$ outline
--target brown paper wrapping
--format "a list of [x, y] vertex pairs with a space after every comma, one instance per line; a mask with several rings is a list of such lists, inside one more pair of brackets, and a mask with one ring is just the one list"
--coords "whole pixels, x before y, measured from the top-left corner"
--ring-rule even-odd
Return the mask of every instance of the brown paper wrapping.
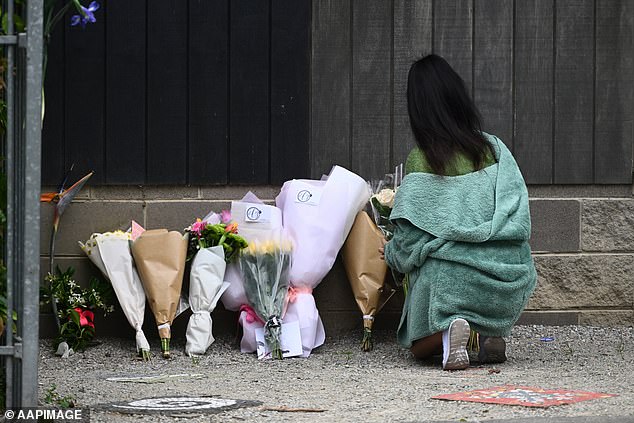
[[187, 249], [187, 237], [176, 231], [169, 232], [165, 229], [158, 229], [145, 231], [132, 243], [131, 250], [142, 283], [157, 325], [160, 327], [159, 334], [161, 338], [170, 338], [170, 327], [177, 311], [182, 285]]
[[[363, 314], [369, 316], [374, 316], [393, 294], [393, 290], [386, 290], [384, 286], [388, 268], [386, 263], [380, 256], [379, 250], [383, 245], [382, 241], [384, 237], [381, 231], [365, 211], [361, 211], [357, 215], [347, 239], [342, 248], [343, 263], [358, 306]], [[372, 325], [372, 319], [364, 319], [364, 327], [371, 329]]]

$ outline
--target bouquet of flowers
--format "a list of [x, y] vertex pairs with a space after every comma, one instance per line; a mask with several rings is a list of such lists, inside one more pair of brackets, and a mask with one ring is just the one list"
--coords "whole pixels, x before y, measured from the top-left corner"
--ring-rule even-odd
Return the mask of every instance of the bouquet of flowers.
[[264, 339], [270, 349], [273, 358], [281, 359], [283, 355], [280, 340], [281, 334], [282, 314], [289, 288], [289, 272], [291, 264], [291, 257], [292, 247], [289, 241], [268, 240], [263, 242], [257, 241], [252, 242], [240, 255], [239, 264], [243, 277], [246, 296], [251, 306], [259, 318], [264, 322]]
[[130, 249], [130, 243], [143, 229], [136, 222], [132, 222], [132, 232], [118, 231], [92, 234], [90, 238], [84, 243], [79, 242], [80, 247], [88, 257], [101, 271], [109, 280], [121, 307], [128, 321], [135, 331], [137, 353], [145, 360], [150, 360], [150, 347], [142, 328], [144, 319], [146, 299], [144, 290], [132, 257]]
[[171, 325], [176, 315], [179, 304], [188, 245], [188, 236], [175, 231], [168, 232], [166, 228], [144, 231], [132, 244], [130, 248], [136, 264], [142, 284], [154, 315], [156, 321], [161, 342], [161, 349], [164, 358], [170, 358]]
[[373, 349], [372, 330], [375, 317], [379, 310], [391, 297], [395, 291], [384, 286], [387, 273], [387, 264], [380, 256], [379, 250], [383, 245], [384, 234], [375, 224], [365, 211], [360, 211], [356, 216], [353, 226], [341, 251], [344, 266], [356, 301], [363, 315], [363, 330], [362, 351], [369, 351]]
[[[231, 201], [231, 215], [239, 225], [241, 234], [248, 242], [278, 239], [282, 236], [282, 214], [280, 209], [274, 206], [264, 204], [256, 195], [249, 191], [240, 201]], [[256, 330], [263, 328], [265, 323], [255, 318], [256, 314], [248, 304], [241, 272], [237, 263], [228, 263], [225, 279], [230, 283], [229, 287], [223, 294], [221, 299], [226, 309], [240, 312], [238, 322], [242, 329], [242, 338], [240, 344], [240, 350], [244, 353], [251, 353], [257, 350]]]
[[[399, 164], [395, 169], [394, 174], [386, 174], [384, 178], [380, 180], [372, 180], [369, 184], [372, 194], [370, 201], [370, 206], [376, 226], [382, 231], [385, 239], [389, 241], [393, 237], [394, 226], [389, 218], [394, 204], [394, 199], [403, 177], [403, 164]], [[408, 277], [391, 268], [392, 279], [398, 288], [402, 286], [405, 294], [407, 294], [407, 283]]]
[[238, 226], [234, 223], [229, 223], [231, 217], [225, 210], [221, 215], [211, 214], [203, 220], [199, 220], [184, 230], [189, 234], [188, 257], [193, 256], [190, 275], [189, 296], [189, 303], [193, 313], [188, 323], [186, 334], [186, 353], [190, 356], [204, 354], [213, 342], [211, 313], [215, 308], [219, 299], [228, 286], [229, 282], [223, 282], [227, 261], [238, 256], [238, 252], [247, 246], [247, 242], [237, 234]]
[[370, 199], [366, 181], [359, 176], [339, 166], [334, 166], [325, 180], [293, 180], [285, 182], [280, 193], [276, 198], [276, 204], [282, 211], [284, 222], [284, 229], [293, 242], [294, 248], [290, 279], [295, 291], [294, 300], [289, 303], [285, 317], [286, 322], [298, 321], [301, 332], [301, 339], [303, 346], [303, 356], [308, 357], [313, 349], [325, 341], [325, 332], [311, 292], [322, 280], [331, 269], [342, 246], [348, 235], [356, 215]]
[[[232, 201], [230, 214], [234, 220], [240, 227], [240, 235], [248, 242], [259, 240], [276, 239], [281, 235], [282, 227], [282, 216], [281, 211], [276, 207], [264, 204], [256, 195], [249, 191], [240, 201]], [[245, 293], [241, 274], [237, 263], [232, 263], [227, 266], [227, 271], [225, 279], [231, 284], [220, 299], [227, 310], [237, 311], [244, 305], [248, 303]], [[242, 351], [245, 352], [252, 352], [256, 349], [252, 351]]]
[[83, 288], [73, 279], [74, 269], [70, 267], [65, 271], [61, 271], [58, 267], [55, 274], [49, 273], [46, 278], [48, 285], [41, 288], [41, 300], [44, 305], [56, 300], [58, 305], [57, 312], [61, 324], [56, 344], [66, 343], [69, 348], [75, 351], [80, 351], [85, 349], [95, 336], [94, 310], [99, 309], [103, 310], [104, 316], [113, 311], [113, 306], [108, 304], [111, 294], [107, 284], [94, 277], [90, 280], [88, 288]]
[[238, 224], [231, 221], [231, 216], [229, 212], [225, 210], [219, 215], [212, 213], [203, 220], [199, 219], [184, 230], [189, 236], [186, 261], [191, 261], [199, 250], [214, 246], [221, 246], [224, 251], [224, 258], [226, 262], [232, 261], [238, 254], [241, 249], [246, 247], [247, 243], [245, 239], [238, 235]]
[[369, 183], [372, 194], [370, 200], [370, 204], [375, 223], [379, 229], [383, 232], [385, 238], [389, 240], [392, 236], [393, 232], [393, 226], [389, 219], [393, 207], [395, 194], [402, 181], [403, 175], [403, 165], [401, 164], [395, 168], [394, 174], [386, 174], [384, 178], [380, 180], [374, 180]]

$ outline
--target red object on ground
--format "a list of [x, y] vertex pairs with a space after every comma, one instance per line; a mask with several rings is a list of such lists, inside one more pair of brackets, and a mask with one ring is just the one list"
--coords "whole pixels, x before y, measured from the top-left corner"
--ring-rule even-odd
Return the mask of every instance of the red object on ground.
[[560, 389], [547, 389], [532, 387], [507, 385], [488, 388], [435, 396], [431, 398], [434, 399], [503, 404], [508, 405], [517, 405], [531, 407], [548, 407], [558, 405], [567, 404], [599, 398], [606, 398], [616, 396], [615, 394], [610, 394]]

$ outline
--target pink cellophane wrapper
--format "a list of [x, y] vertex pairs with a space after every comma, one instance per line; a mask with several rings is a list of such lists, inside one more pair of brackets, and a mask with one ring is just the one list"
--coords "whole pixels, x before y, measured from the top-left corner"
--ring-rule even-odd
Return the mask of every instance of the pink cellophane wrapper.
[[[268, 239], [279, 239], [282, 232], [282, 214], [280, 209], [271, 205], [265, 205], [256, 195], [249, 191], [240, 201], [233, 201], [231, 207], [231, 213], [232, 221], [238, 223], [238, 234], [244, 238], [249, 242]], [[236, 262], [232, 262], [227, 265], [225, 277], [225, 281], [229, 282], [229, 286], [220, 299], [226, 309], [233, 311], [239, 310], [241, 306], [248, 303], [244, 289], [241, 273]], [[247, 215], [247, 212], [252, 210], [255, 212]]]
[[289, 302], [286, 313], [283, 317], [284, 322], [299, 321], [304, 357], [309, 356], [313, 348], [322, 345], [325, 339], [325, 332], [311, 292], [322, 280], [331, 269], [342, 246], [345, 241], [357, 214], [369, 200], [370, 195], [366, 181], [354, 173], [340, 166], [334, 166], [325, 180], [292, 180], [285, 182], [276, 200], [276, 204], [282, 211], [284, 231], [292, 240], [294, 245], [292, 265], [290, 272], [290, 281], [296, 292], [289, 295]]

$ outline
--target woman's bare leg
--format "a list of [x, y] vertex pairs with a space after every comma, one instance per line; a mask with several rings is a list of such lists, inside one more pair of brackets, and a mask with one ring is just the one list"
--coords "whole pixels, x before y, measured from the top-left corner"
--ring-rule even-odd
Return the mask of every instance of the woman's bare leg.
[[442, 332], [439, 332], [424, 338], [422, 338], [414, 342], [411, 347], [410, 350], [415, 357], [419, 359], [427, 358], [435, 354], [441, 354], [443, 346], [442, 345]]

